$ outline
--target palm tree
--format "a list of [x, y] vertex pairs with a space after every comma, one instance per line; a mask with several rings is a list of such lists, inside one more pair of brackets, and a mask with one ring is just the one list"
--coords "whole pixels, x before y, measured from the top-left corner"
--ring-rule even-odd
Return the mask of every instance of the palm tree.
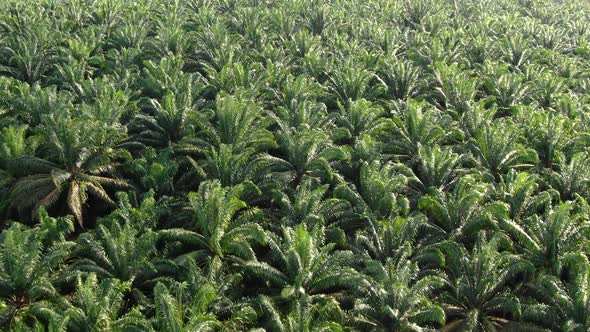
[[69, 218], [61, 218], [57, 219], [49, 217], [45, 211], [40, 209], [40, 223], [34, 228], [30, 228], [18, 223], [14, 223], [0, 235], [0, 298], [3, 307], [0, 314], [2, 327], [8, 328], [20, 320], [25, 320], [29, 317], [40, 317], [44, 308], [53, 306], [66, 307], [69, 302], [57, 292], [56, 284], [62, 281], [64, 276], [64, 261], [69, 256], [74, 243], [65, 240], [65, 236], [73, 230], [73, 220]]
[[328, 89], [335, 95], [334, 105], [340, 103], [346, 106], [352, 101], [364, 98], [366, 99], [370, 99], [372, 95], [370, 82], [374, 77], [375, 75], [366, 69], [359, 65], [354, 63], [337, 63], [328, 77]]
[[300, 131], [287, 129], [276, 134], [280, 153], [284, 157], [277, 157], [270, 154], [261, 154], [262, 163], [268, 165], [261, 169], [270, 178], [286, 184], [291, 183], [297, 185], [303, 181], [306, 177], [317, 178], [329, 181], [335, 178], [335, 172], [332, 162], [347, 160], [348, 156], [345, 149], [334, 145], [329, 138], [327, 134], [320, 130], [312, 129], [305, 129]]
[[192, 83], [188, 87], [181, 92], [176, 93], [170, 92], [163, 97], [161, 102], [155, 99], [150, 99], [150, 109], [154, 115], [138, 114], [134, 117], [129, 125], [130, 131], [138, 133], [129, 138], [128, 141], [136, 141], [148, 146], [161, 147], [171, 147], [175, 150], [181, 150], [186, 147], [186, 143], [182, 140], [195, 132], [195, 124], [199, 124], [200, 119], [197, 115], [192, 95]]
[[478, 182], [472, 178], [466, 177], [461, 179], [453, 189], [448, 192], [437, 190], [431, 192], [419, 199], [418, 208], [426, 213], [429, 217], [432, 228], [430, 232], [435, 234], [429, 235], [430, 240], [436, 239], [460, 241], [470, 241], [483, 229], [498, 230], [498, 223], [506, 214], [506, 207], [497, 201], [489, 201], [489, 196], [491, 189], [489, 185]]
[[346, 140], [352, 139], [355, 144], [362, 136], [367, 135], [375, 137], [388, 132], [393, 126], [392, 120], [385, 117], [385, 110], [364, 99], [359, 100], [351, 101], [345, 105], [339, 104], [339, 112], [334, 116], [336, 117], [335, 124], [339, 127], [338, 138]]
[[583, 222], [585, 215], [573, 213], [574, 204], [562, 203], [557, 206], [550, 208], [542, 218], [536, 214], [526, 219], [516, 222], [508, 220], [503, 222], [506, 232], [513, 236], [519, 245], [518, 249], [538, 270], [551, 275], [560, 276], [565, 266], [569, 256], [587, 250], [584, 238], [589, 234], [590, 227]]
[[498, 181], [511, 169], [519, 170], [525, 168], [530, 168], [538, 160], [538, 156], [534, 150], [525, 148], [519, 142], [519, 137], [516, 130], [512, 126], [504, 124], [491, 125], [490, 124], [479, 131], [474, 138], [471, 139], [468, 145], [475, 158], [483, 169], [487, 171], [492, 178]]
[[83, 227], [85, 205], [90, 204], [89, 197], [105, 203], [111, 207], [115, 205], [106, 188], [121, 189], [131, 189], [130, 185], [124, 180], [118, 178], [113, 174], [118, 165], [115, 160], [126, 156], [126, 152], [115, 145], [121, 136], [121, 128], [113, 127], [108, 124], [82, 118], [66, 118], [70, 116], [64, 113], [56, 117], [52, 116], [47, 117], [42, 132], [46, 139], [41, 149], [48, 154], [46, 159], [28, 155], [11, 161], [12, 167], [19, 170], [18, 179], [13, 185], [10, 192], [10, 208], [16, 210], [27, 219], [35, 219], [40, 207], [50, 208], [65, 197], [69, 212], [73, 214], [78, 223]]
[[311, 227], [318, 225], [328, 225], [334, 222], [342, 223], [344, 217], [349, 210], [350, 206], [346, 201], [336, 198], [329, 198], [328, 193], [329, 185], [318, 186], [313, 180], [308, 178], [298, 185], [295, 190], [286, 189], [283, 191], [275, 189], [272, 194], [272, 203], [276, 204], [278, 209], [275, 215], [279, 220], [281, 226], [294, 226], [303, 223]]
[[421, 76], [422, 74], [420, 68], [416, 67], [412, 62], [399, 59], [391, 59], [385, 58], [380, 64], [377, 76], [386, 89], [385, 97], [389, 99], [399, 99], [406, 101], [410, 98], [414, 98], [420, 95], [422, 89], [425, 82], [424, 81]]
[[222, 95], [217, 98], [213, 117], [211, 121], [212, 126], [204, 132], [204, 139], [214, 146], [220, 146], [221, 144], [232, 145], [237, 149], [247, 150], [251, 149], [257, 152], [276, 147], [272, 134], [267, 129], [273, 122], [264, 109], [245, 95], [237, 94], [235, 95]]
[[154, 327], [158, 330], [162, 330], [178, 332], [185, 331], [214, 331], [220, 324], [216, 317], [206, 311], [211, 301], [215, 299], [215, 294], [209, 285], [204, 285], [197, 293], [193, 294], [193, 298], [192, 303], [187, 304], [183, 303], [184, 299], [182, 295], [183, 288], [182, 284], [177, 292], [181, 293], [176, 297], [171, 294], [169, 290], [164, 284], [158, 283], [154, 289], [154, 300], [156, 312], [154, 320]]
[[124, 301], [125, 293], [131, 290], [131, 281], [123, 282], [118, 279], [109, 278], [99, 282], [96, 274], [90, 273], [84, 278], [79, 274], [76, 283], [76, 292], [74, 297], [71, 301], [71, 305], [68, 309], [64, 311], [64, 315], [67, 319], [68, 331], [102, 331], [106, 330], [127, 331], [136, 331], [145, 330], [149, 328], [148, 322], [136, 308], [121, 316], [120, 313], [124, 306]]
[[10, 89], [6, 87], [6, 94], [1, 95], [5, 101], [2, 105], [5, 110], [4, 116], [11, 116], [18, 121], [32, 128], [34, 128], [40, 125], [45, 114], [52, 113], [56, 110], [65, 109], [71, 109], [73, 106], [72, 95], [66, 91], [60, 91], [55, 86], [43, 87], [38, 84], [32, 86], [17, 81], [10, 84]]
[[8, 195], [11, 187], [14, 183], [19, 172], [18, 168], [14, 167], [13, 161], [27, 155], [34, 153], [35, 145], [29, 138], [29, 144], [27, 144], [27, 136], [26, 138], [27, 127], [22, 127], [18, 128], [10, 126], [2, 129], [0, 133], [0, 187], [3, 187], [0, 191], [0, 196], [2, 199], [2, 204], [0, 204], [0, 211], [4, 211], [4, 210], [8, 204]]
[[120, 208], [116, 210], [110, 215], [100, 220], [94, 231], [81, 234], [78, 240], [78, 246], [73, 253], [74, 259], [71, 269], [87, 273], [95, 273], [100, 281], [109, 278], [113, 278], [130, 283], [130, 291], [125, 294], [130, 295], [135, 302], [142, 302], [145, 298], [143, 292], [153, 287], [158, 277], [171, 270], [174, 272], [175, 265], [165, 259], [157, 258], [156, 244], [159, 238], [158, 233], [151, 229], [155, 226], [157, 211], [153, 197], [146, 198], [138, 209], [132, 207], [125, 195], [120, 195]]
[[389, 261], [384, 264], [374, 261], [367, 261], [366, 272], [369, 276], [365, 291], [366, 293], [359, 296], [355, 303], [352, 320], [354, 325], [364, 330], [371, 331], [422, 331], [434, 326], [444, 326], [445, 316], [443, 309], [430, 299], [444, 284], [444, 279], [435, 275], [422, 277], [418, 277], [419, 267], [410, 261], [406, 257], [402, 257], [399, 261]]
[[534, 114], [529, 124], [524, 129], [525, 135], [532, 147], [536, 150], [540, 160], [546, 168], [553, 168], [557, 162], [561, 159], [564, 151], [571, 149], [579, 138], [572, 130], [576, 125], [566, 117], [547, 112]]
[[311, 303], [306, 299], [301, 299], [297, 301], [292, 310], [285, 315], [281, 314], [279, 305], [270, 298], [266, 296], [259, 296], [259, 305], [265, 319], [265, 324], [270, 330], [280, 332], [325, 332], [344, 331], [345, 327], [344, 313], [336, 300], [329, 298], [321, 299], [315, 303]]
[[223, 259], [233, 257], [249, 260], [256, 258], [252, 247], [255, 243], [264, 244], [266, 240], [266, 235], [261, 226], [253, 221], [262, 219], [261, 211], [255, 208], [248, 208], [247, 204], [241, 198], [251, 191], [259, 193], [258, 188], [251, 183], [243, 183], [231, 188], [222, 186], [218, 180], [202, 182], [198, 191], [189, 194], [189, 205], [194, 217], [189, 229], [176, 228], [163, 230], [158, 233], [162, 241], [184, 243], [189, 251], [188, 255], [192, 257], [200, 264], [210, 265], [210, 260], [216, 257]]
[[300, 224], [294, 228], [282, 227], [282, 238], [269, 238], [270, 256], [268, 260], [262, 261], [252, 260], [243, 262], [243, 267], [255, 278], [265, 282], [264, 292], [269, 294], [275, 299], [284, 302], [293, 309], [299, 306], [307, 306], [327, 298], [329, 294], [334, 294], [343, 289], [354, 287], [361, 279], [360, 275], [350, 266], [354, 258], [351, 251], [334, 251], [335, 243], [324, 244], [324, 227], [316, 226], [310, 232], [305, 224]]
[[440, 109], [449, 110], [457, 114], [461, 114], [469, 107], [469, 103], [473, 100], [476, 95], [476, 83], [471, 77], [468, 70], [461, 70], [456, 62], [450, 65], [442, 62], [436, 62], [434, 65], [434, 84], [437, 86], [434, 93], [435, 97], [435, 102]]
[[[185, 97], [187, 94], [191, 96], [196, 95], [205, 88], [204, 80], [200, 77], [183, 71], [183, 60], [182, 56], [177, 55], [173, 56], [163, 57], [157, 63], [151, 60], [144, 62], [143, 79], [141, 87], [143, 94], [151, 98], [162, 99], [168, 95], [180, 96]], [[184, 110], [181, 107], [178, 111]]]
[[557, 193], [553, 190], [540, 191], [538, 183], [539, 179], [538, 175], [525, 172], [517, 172], [513, 170], [507, 174], [505, 179], [501, 184], [497, 186], [495, 195], [497, 199], [503, 201], [509, 205], [509, 216], [514, 220], [523, 220], [539, 212], [557, 196]]
[[393, 117], [396, 127], [392, 136], [387, 142], [391, 144], [391, 148], [385, 152], [392, 153], [397, 159], [414, 161], [414, 156], [418, 155], [419, 146], [431, 146], [434, 144], [442, 144], [451, 142], [461, 136], [461, 132], [457, 130], [451, 117], [449, 116], [428, 108], [426, 103], [411, 100]]
[[556, 276], [542, 274], [531, 286], [533, 290], [534, 297], [542, 302], [532, 306], [523, 312], [523, 316], [531, 321], [536, 322], [554, 330], [569, 331], [575, 332], [580, 331], [587, 331], [590, 327], [590, 297], [588, 293], [590, 276], [589, 262], [587, 257], [578, 253], [574, 253], [567, 258], [567, 263], [571, 269], [571, 276], [567, 282]]
[[424, 193], [433, 190], [446, 190], [459, 180], [462, 174], [466, 173], [466, 169], [461, 167], [466, 159], [466, 155], [455, 153], [451, 148], [441, 147], [436, 144], [432, 146], [423, 146], [419, 145], [417, 157], [417, 163], [415, 175], [412, 180], [412, 186], [419, 192]]
[[4, 46], [0, 49], [0, 53], [2, 60], [0, 63], [0, 73], [9, 75], [15, 78], [28, 83], [31, 85], [44, 77], [52, 67], [57, 59], [56, 44], [59, 39], [59, 34], [49, 27], [48, 22], [38, 21], [24, 21], [32, 18], [25, 15], [20, 20], [14, 15], [12, 24], [3, 24], [3, 27], [13, 27], [6, 34], [11, 37], [4, 40]]
[[502, 246], [509, 245], [500, 232], [487, 242], [482, 235], [470, 254], [464, 247], [453, 242], [444, 242], [440, 244], [441, 250], [445, 253], [448, 290], [443, 293], [441, 299], [446, 315], [446, 325], [442, 327], [441, 331], [495, 331], [505, 328], [527, 328], [526, 324], [519, 322], [521, 313], [521, 307], [519, 299], [514, 294], [513, 287], [517, 287], [519, 276], [530, 274], [534, 271], [533, 264], [518, 256], [505, 251], [500, 251]]
[[586, 152], [580, 152], [573, 155], [569, 160], [565, 157], [560, 157], [558, 165], [559, 171], [550, 171], [545, 177], [547, 183], [554, 189], [558, 191], [562, 200], [572, 200], [576, 194], [586, 197], [590, 197], [590, 165], [590, 155]]

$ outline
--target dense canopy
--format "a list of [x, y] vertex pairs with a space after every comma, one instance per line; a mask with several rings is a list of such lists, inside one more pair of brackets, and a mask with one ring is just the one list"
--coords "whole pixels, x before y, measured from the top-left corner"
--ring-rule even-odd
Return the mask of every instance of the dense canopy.
[[0, 12], [0, 331], [300, 331], [589, 331], [590, 325], [590, 9], [584, 1], [552, 0], [2, 0]]

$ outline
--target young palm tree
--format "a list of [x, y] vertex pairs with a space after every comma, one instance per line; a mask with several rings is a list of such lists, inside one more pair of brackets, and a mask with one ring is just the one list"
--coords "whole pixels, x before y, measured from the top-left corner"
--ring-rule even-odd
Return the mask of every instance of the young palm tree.
[[422, 78], [422, 73], [419, 67], [415, 66], [412, 62], [399, 59], [386, 59], [381, 62], [377, 76], [386, 89], [385, 97], [389, 99], [399, 99], [406, 101], [410, 98], [414, 98], [419, 96], [425, 82]]
[[567, 262], [569, 256], [585, 251], [586, 247], [584, 238], [590, 234], [590, 227], [583, 222], [585, 215], [572, 212], [574, 208], [573, 204], [562, 203], [548, 210], [544, 217], [534, 215], [520, 222], [504, 221], [504, 229], [513, 236], [519, 245], [519, 249], [538, 270], [551, 275], [560, 276]]
[[3, 305], [0, 314], [1, 320], [0, 324], [5, 328], [9, 328], [15, 323], [21, 320], [25, 320], [29, 317], [42, 317], [43, 308], [50, 306], [64, 307], [68, 305], [68, 301], [58, 293], [55, 284], [63, 279], [64, 274], [64, 260], [69, 256], [74, 243], [65, 240], [64, 236], [73, 230], [73, 221], [69, 218], [62, 218], [56, 219], [49, 217], [45, 211], [40, 210], [40, 224], [33, 228], [28, 228], [18, 223], [14, 223], [0, 235], [0, 299]]
[[281, 314], [279, 305], [275, 303], [272, 299], [266, 296], [260, 296], [259, 299], [261, 310], [266, 318], [265, 323], [269, 330], [280, 332], [325, 332], [344, 331], [345, 327], [344, 313], [337, 302], [333, 299], [328, 298], [312, 303], [306, 299], [301, 299], [297, 301], [292, 310], [285, 315]]
[[254, 244], [264, 244], [266, 240], [266, 235], [261, 226], [253, 221], [262, 219], [261, 211], [255, 208], [248, 209], [247, 203], [240, 199], [250, 191], [259, 192], [257, 187], [250, 183], [243, 183], [232, 188], [222, 187], [219, 181], [207, 181], [200, 184], [198, 192], [189, 193], [189, 202], [194, 218], [192, 224], [189, 229], [167, 229], [159, 232], [160, 238], [167, 242], [178, 241], [185, 244], [190, 251], [187, 255], [191, 256], [200, 264], [209, 265], [211, 259], [218, 257], [223, 259], [233, 257], [249, 260], [256, 258], [253, 249]]
[[470, 241], [483, 229], [488, 229], [497, 230], [499, 221], [506, 216], [506, 207], [499, 202], [489, 201], [490, 186], [479, 182], [471, 178], [466, 177], [461, 179], [451, 191], [445, 192], [438, 190], [432, 192], [420, 198], [418, 204], [418, 208], [422, 210], [429, 216], [431, 226], [434, 234], [428, 236], [432, 239], [439, 238], [443, 240], [451, 239], [455, 241]]
[[349, 159], [345, 149], [334, 145], [326, 134], [320, 130], [308, 129], [299, 131], [293, 130], [284, 130], [276, 134], [280, 153], [285, 157], [278, 157], [268, 154], [261, 154], [262, 163], [268, 165], [261, 169], [268, 177], [273, 178], [280, 182], [298, 184], [302, 182], [306, 178], [317, 178], [330, 181], [335, 177], [336, 172], [331, 164], [336, 161], [343, 161]]
[[576, 194], [586, 197], [590, 197], [590, 155], [586, 152], [579, 152], [572, 156], [569, 160], [564, 157], [560, 157], [558, 165], [559, 171], [552, 171], [544, 177], [552, 188], [558, 191], [562, 200], [570, 200], [574, 198]]
[[67, 319], [68, 331], [102, 331], [106, 330], [125, 331], [134, 331], [147, 330], [149, 326], [148, 322], [136, 308], [121, 316], [119, 312], [123, 309], [125, 293], [131, 290], [131, 282], [123, 282], [117, 279], [109, 278], [99, 282], [96, 274], [90, 273], [84, 278], [79, 275], [76, 282], [76, 294], [71, 303], [71, 307], [64, 311], [64, 315]]
[[589, 290], [590, 264], [587, 257], [578, 253], [574, 253], [568, 257], [568, 263], [571, 269], [571, 277], [565, 282], [556, 276], [548, 275], [542, 275], [531, 285], [534, 291], [534, 296], [542, 302], [539, 304], [533, 305], [523, 312], [524, 317], [554, 330], [569, 331], [584, 331], [590, 329], [590, 301]]
[[375, 105], [368, 101], [360, 98], [359, 100], [351, 101], [346, 105], [339, 104], [339, 111], [335, 116], [335, 123], [338, 127], [338, 134], [340, 140], [351, 140], [355, 143], [365, 135], [376, 136], [382, 135], [388, 132], [393, 126], [393, 122], [384, 116], [384, 109]]
[[442, 148], [438, 145], [429, 146], [429, 147], [419, 145], [417, 159], [417, 163], [413, 186], [420, 192], [424, 193], [433, 190], [447, 190], [459, 179], [461, 175], [465, 173], [465, 168], [461, 167], [466, 158], [464, 155], [453, 152], [450, 148]]
[[543, 210], [558, 194], [553, 190], [540, 191], [538, 182], [539, 178], [537, 175], [525, 172], [516, 172], [513, 170], [508, 173], [504, 182], [497, 186], [495, 195], [497, 199], [503, 201], [509, 205], [509, 217], [515, 220], [523, 220]]
[[394, 135], [388, 140], [391, 145], [391, 150], [385, 151], [391, 153], [396, 157], [405, 160], [415, 161], [413, 158], [418, 154], [419, 146], [429, 146], [451, 142], [461, 136], [461, 132], [457, 130], [451, 117], [443, 114], [434, 110], [428, 109], [428, 104], [410, 100], [402, 110], [394, 116], [394, 121], [397, 128], [393, 131]]
[[367, 262], [368, 283], [365, 290], [366, 294], [360, 295], [355, 304], [352, 319], [354, 325], [364, 330], [371, 331], [419, 331], [428, 330], [428, 327], [440, 326], [444, 325], [445, 317], [443, 309], [430, 299], [444, 284], [444, 279], [435, 275], [423, 277], [418, 276], [418, 266], [410, 261], [405, 256], [397, 262], [389, 261], [383, 264], [373, 261]]
[[153, 198], [146, 199], [140, 209], [134, 209], [130, 206], [129, 201], [122, 197], [121, 202], [121, 207], [109, 216], [101, 219], [93, 232], [83, 233], [78, 239], [78, 245], [74, 253], [74, 260], [71, 268], [76, 271], [96, 274], [100, 280], [111, 278], [130, 283], [130, 291], [126, 293], [136, 302], [142, 302], [145, 298], [144, 292], [148, 290], [155, 284], [154, 280], [164, 271], [168, 271], [173, 265], [165, 260], [157, 258], [156, 244], [158, 240], [158, 233], [151, 229], [154, 225], [155, 209], [153, 205]]
[[129, 140], [136, 141], [148, 146], [161, 147], [171, 147], [178, 149], [183, 148], [183, 139], [194, 132], [194, 126], [199, 120], [196, 115], [196, 111], [193, 105], [192, 92], [190, 89], [177, 94], [169, 93], [164, 96], [161, 103], [153, 98], [149, 109], [153, 110], [154, 115], [139, 114], [135, 116], [129, 126], [131, 132], [137, 132], [137, 134], [130, 137]]
[[274, 215], [280, 219], [280, 225], [285, 226], [293, 226], [303, 223], [310, 227], [322, 225], [328, 225], [334, 222], [342, 223], [344, 218], [350, 207], [347, 201], [335, 198], [329, 198], [328, 193], [329, 185], [318, 186], [312, 179], [306, 179], [293, 190], [288, 189], [284, 191], [278, 190], [274, 190], [272, 196], [272, 202], [277, 205], [279, 211]]
[[285, 302], [293, 309], [301, 305], [306, 306], [326, 298], [332, 294], [344, 289], [354, 287], [361, 279], [360, 275], [350, 267], [353, 259], [352, 251], [334, 251], [335, 244], [325, 244], [323, 227], [315, 226], [312, 231], [308, 231], [305, 224], [300, 224], [294, 228], [283, 227], [282, 238], [271, 238], [269, 242], [270, 250], [268, 262], [251, 260], [243, 263], [243, 267], [254, 277], [264, 282], [268, 285], [264, 292], [276, 299]]
[[[15, 78], [26, 82], [31, 85], [45, 77], [57, 59], [57, 42], [59, 34], [49, 27], [48, 22], [38, 21], [23, 21], [19, 22], [18, 18], [14, 17], [17, 21], [13, 23], [11, 31], [4, 32], [11, 37], [4, 40], [4, 46], [0, 49], [0, 53], [2, 60], [0, 63], [0, 73], [9, 75]], [[10, 27], [10, 24], [3, 24], [3, 27]], [[22, 19], [26, 20], [27, 14]]]
[[329, 85], [328, 87], [335, 97], [334, 104], [339, 103], [346, 105], [353, 101], [364, 98], [370, 100], [373, 94], [370, 83], [374, 76], [374, 74], [357, 64], [353, 63], [340, 63], [333, 66], [335, 67], [332, 72], [328, 77]]
[[505, 328], [522, 329], [528, 326], [519, 322], [522, 310], [519, 299], [513, 294], [512, 287], [517, 287], [519, 275], [531, 274], [534, 270], [534, 266], [523, 258], [505, 251], [500, 251], [502, 246], [508, 245], [505, 237], [499, 233], [487, 242], [482, 235], [470, 254], [463, 246], [450, 242], [441, 243], [441, 250], [445, 252], [448, 289], [441, 296], [442, 305], [446, 314], [446, 324], [442, 327], [441, 331], [495, 331]]
[[480, 166], [489, 172], [489, 176], [498, 181], [511, 169], [517, 170], [531, 167], [538, 159], [536, 152], [531, 149], [527, 149], [518, 143], [519, 139], [517, 132], [512, 126], [504, 124], [491, 125], [490, 124], [479, 131], [474, 138], [470, 140], [469, 147]]

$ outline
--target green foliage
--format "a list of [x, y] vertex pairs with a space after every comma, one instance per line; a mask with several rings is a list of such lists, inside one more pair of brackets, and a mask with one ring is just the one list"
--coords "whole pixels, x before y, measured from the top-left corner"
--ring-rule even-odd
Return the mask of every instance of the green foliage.
[[400, 0], [330, 1], [308, 0], [151, 0], [0, 0], [0, 331], [433, 331], [496, 331], [500, 330], [585, 331], [589, 329], [590, 187], [590, 7], [573, 0]]

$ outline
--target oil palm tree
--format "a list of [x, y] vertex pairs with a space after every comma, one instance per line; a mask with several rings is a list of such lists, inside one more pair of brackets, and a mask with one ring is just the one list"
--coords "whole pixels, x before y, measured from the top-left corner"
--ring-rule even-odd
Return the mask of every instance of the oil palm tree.
[[191, 256], [201, 265], [210, 265], [211, 259], [218, 257], [222, 259], [233, 257], [249, 260], [256, 258], [252, 247], [256, 244], [264, 244], [266, 240], [266, 235], [261, 226], [253, 221], [262, 219], [261, 211], [255, 208], [250, 208], [241, 198], [250, 192], [259, 192], [257, 187], [251, 183], [246, 182], [230, 188], [222, 186], [218, 180], [202, 182], [198, 191], [189, 194], [189, 207], [193, 213], [192, 225], [188, 229], [178, 228], [159, 231], [160, 240], [168, 242], [178, 241], [185, 244], [188, 251], [187, 255]]
[[310, 129], [305, 129], [300, 131], [287, 129], [276, 134], [277, 138], [278, 149], [283, 157], [279, 157], [269, 154], [262, 154], [260, 157], [263, 163], [267, 165], [262, 169], [272, 179], [285, 183], [292, 183], [296, 186], [308, 177], [323, 179], [330, 181], [335, 177], [336, 172], [332, 164], [337, 161], [348, 160], [348, 155], [346, 150], [333, 144], [328, 135], [320, 130]]
[[399, 114], [394, 114], [394, 120], [396, 127], [393, 131], [392, 137], [387, 141], [391, 143], [391, 148], [385, 151], [404, 161], [408, 160], [415, 163], [414, 157], [418, 154], [419, 146], [430, 146], [434, 144], [442, 144], [451, 142], [456, 139], [460, 138], [461, 133], [456, 127], [451, 117], [443, 114], [434, 110], [428, 109], [428, 104], [411, 100], [399, 111]]
[[364, 135], [378, 136], [388, 132], [393, 126], [391, 119], [384, 117], [385, 111], [381, 107], [374, 105], [370, 102], [364, 99], [351, 101], [346, 105], [339, 104], [339, 111], [335, 116], [336, 118], [335, 123], [339, 128], [338, 139], [351, 140], [355, 143]]
[[174, 264], [164, 259], [158, 259], [156, 245], [159, 238], [158, 233], [151, 228], [156, 226], [157, 210], [153, 197], [147, 197], [139, 208], [133, 208], [125, 195], [121, 195], [119, 208], [110, 215], [100, 220], [93, 232], [83, 233], [78, 239], [78, 245], [73, 254], [72, 270], [82, 272], [86, 274], [93, 273], [101, 280], [111, 278], [130, 283], [130, 290], [124, 294], [137, 302], [142, 302], [145, 298], [144, 292], [153, 287], [158, 277], [175, 268]]
[[560, 171], [551, 171], [543, 177], [554, 190], [558, 191], [562, 200], [570, 200], [574, 198], [576, 194], [586, 197], [590, 197], [590, 169], [589, 165], [590, 159], [587, 152], [578, 152], [572, 156], [569, 160], [565, 156], [561, 156], [557, 165]]
[[[27, 22], [27, 15], [24, 16], [19, 23], [19, 18], [13, 17], [17, 20], [13, 24], [11, 30], [6, 32], [11, 38], [6, 38], [4, 46], [0, 50], [0, 54], [2, 54], [2, 61], [0, 64], [0, 73], [7, 74], [15, 78], [28, 83], [31, 85], [45, 77], [48, 72], [57, 59], [57, 52], [56, 37], [58, 38], [59, 34], [48, 27], [48, 22], [38, 21], [34, 23], [31, 21]], [[9, 27], [12, 25], [7, 24], [2, 27]]]
[[283, 227], [282, 238], [277, 237], [269, 239], [270, 254], [268, 260], [251, 260], [243, 263], [243, 267], [254, 277], [266, 283], [265, 293], [276, 300], [281, 300], [296, 307], [300, 305], [307, 305], [326, 298], [328, 294], [335, 293], [339, 290], [355, 287], [355, 282], [359, 282], [361, 276], [350, 266], [354, 259], [351, 251], [335, 251], [333, 243], [325, 244], [324, 227], [316, 226], [310, 232], [305, 224], [299, 224], [295, 228]]
[[468, 177], [461, 179], [451, 191], [447, 192], [436, 190], [420, 198], [418, 204], [418, 208], [425, 212], [429, 217], [430, 224], [433, 226], [431, 239], [442, 238], [457, 241], [470, 241], [483, 229], [495, 230], [499, 229], [498, 223], [507, 215], [507, 208], [500, 202], [488, 200], [491, 190], [490, 186]]
[[547, 210], [544, 216], [534, 215], [524, 220], [516, 222], [508, 220], [504, 222], [504, 228], [510, 235], [514, 237], [519, 246], [517, 247], [538, 270], [551, 275], [560, 276], [567, 262], [569, 256], [588, 250], [588, 244], [585, 238], [590, 232], [590, 227], [583, 222], [584, 214], [577, 214], [573, 211], [575, 205], [570, 203], [562, 203]]
[[84, 213], [87, 205], [96, 201], [102, 202], [112, 207], [115, 205], [107, 189], [131, 189], [130, 184], [114, 175], [118, 165], [116, 160], [127, 156], [126, 151], [119, 149], [116, 145], [121, 137], [121, 128], [111, 127], [107, 124], [101, 124], [91, 119], [75, 118], [68, 119], [69, 115], [64, 113], [59, 116], [50, 116], [46, 119], [42, 132], [46, 142], [39, 148], [47, 155], [46, 159], [33, 156], [25, 156], [11, 161], [13, 167], [19, 169], [18, 179], [13, 185], [10, 192], [10, 208], [16, 210], [27, 219], [35, 219], [40, 207], [50, 208], [64, 198], [68, 209], [82, 227], [84, 222]]
[[381, 62], [377, 76], [382, 84], [386, 87], [386, 93], [385, 97], [389, 99], [400, 99], [406, 101], [410, 98], [414, 98], [419, 96], [421, 91], [424, 87], [425, 83], [423, 79], [421, 70], [411, 62], [400, 59], [390, 59], [386, 58]]
[[525, 275], [533, 273], [534, 267], [531, 263], [518, 256], [502, 250], [502, 246], [510, 245], [506, 241], [506, 237], [499, 233], [490, 240], [485, 240], [482, 235], [470, 253], [462, 246], [452, 242], [441, 243], [441, 250], [446, 254], [446, 268], [448, 288], [441, 296], [442, 305], [446, 314], [446, 324], [442, 327], [441, 331], [496, 331], [505, 328], [523, 329], [527, 327], [526, 323], [521, 324], [520, 319], [522, 311], [520, 302], [512, 289], [519, 284], [518, 279]]
[[578, 253], [574, 253], [567, 258], [567, 263], [571, 268], [571, 276], [565, 281], [556, 276], [543, 274], [531, 285], [534, 291], [534, 297], [541, 302], [531, 306], [524, 311], [523, 315], [531, 321], [555, 330], [570, 331], [582, 331], [587, 330], [590, 326], [590, 302], [588, 294], [589, 270], [589, 263], [587, 257]]
[[280, 305], [267, 296], [259, 296], [260, 309], [264, 318], [265, 327], [273, 331], [284, 332], [309, 332], [313, 331], [326, 332], [344, 331], [345, 327], [345, 316], [337, 301], [333, 299], [328, 298], [312, 303], [306, 299], [301, 299], [297, 301], [292, 310], [285, 314], [281, 314]]
[[185, 285], [181, 284], [176, 287], [176, 294], [162, 283], [158, 283], [154, 290], [155, 316], [153, 320], [154, 330], [162, 330], [178, 332], [185, 331], [222, 331], [226, 329], [240, 329], [245, 327], [245, 325], [256, 318], [256, 312], [250, 307], [243, 307], [235, 312], [233, 314], [230, 322], [220, 320], [212, 313], [209, 310], [211, 303], [216, 300], [216, 295], [215, 290], [210, 284], [204, 284], [200, 286], [199, 290], [191, 294], [183, 294], [186, 292]]
[[0, 235], [0, 298], [2, 302], [1, 323], [4, 328], [9, 328], [18, 321], [36, 317], [42, 318], [41, 312], [46, 308], [54, 306], [64, 308], [68, 305], [68, 301], [59, 294], [56, 284], [65, 279], [64, 262], [71, 252], [75, 243], [65, 240], [65, 236], [73, 230], [73, 220], [69, 218], [61, 218], [57, 219], [49, 217], [45, 211], [40, 210], [40, 223], [34, 228], [30, 228], [18, 223], [13, 224]]
[[76, 293], [71, 302], [71, 306], [62, 313], [67, 319], [68, 331], [102, 331], [106, 330], [125, 331], [135, 331], [146, 330], [150, 325], [136, 307], [123, 315], [119, 314], [124, 308], [125, 293], [131, 289], [131, 282], [125, 282], [112, 278], [105, 279], [99, 283], [96, 274], [90, 273], [85, 278], [78, 274], [76, 281]]
[[471, 151], [478, 162], [489, 174], [494, 179], [498, 181], [511, 169], [519, 170], [529, 168], [538, 160], [538, 156], [534, 150], [525, 148], [522, 144], [519, 144], [519, 138], [516, 130], [509, 125], [497, 124], [483, 127], [469, 143], [468, 145]]
[[422, 277], [418, 276], [418, 266], [410, 261], [405, 256], [398, 261], [389, 261], [384, 264], [374, 261], [367, 262], [368, 283], [366, 287], [366, 294], [360, 295], [354, 307], [352, 319], [354, 325], [368, 331], [422, 331], [437, 326], [444, 326], [445, 316], [443, 309], [430, 299], [445, 284], [443, 278], [435, 275]]

